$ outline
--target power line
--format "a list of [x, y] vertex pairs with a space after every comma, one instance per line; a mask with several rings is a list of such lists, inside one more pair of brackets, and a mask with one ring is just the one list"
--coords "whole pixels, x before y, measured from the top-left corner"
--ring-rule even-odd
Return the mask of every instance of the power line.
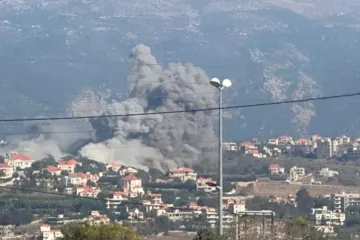
[[[146, 112], [127, 114], [120, 114], [102, 115], [84, 116], [62, 117], [53, 117], [31, 118], [22, 118], [4, 119], [0, 119], [0, 122], [11, 122], [34, 121], [48, 121], [71, 120], [89, 119], [106, 118], [130, 117], [135, 116], [142, 116], [164, 114], [189, 113], [194, 113], [199, 112], [219, 110], [219, 107], [215, 107], [211, 108], [205, 108], [185, 110], [168, 111], [158, 112], [150, 112], [146, 113]], [[312, 101], [326, 100], [359, 96], [360, 92], [355, 92], [357, 93], [352, 93], [319, 97], [307, 98], [305, 99], [289, 100], [273, 102], [268, 102], [252, 104], [242, 105], [238, 105], [222, 107], [221, 109], [227, 110], [232, 109], [240, 109], [257, 107], [266, 106], [279, 105], [283, 104], [298, 103]]]

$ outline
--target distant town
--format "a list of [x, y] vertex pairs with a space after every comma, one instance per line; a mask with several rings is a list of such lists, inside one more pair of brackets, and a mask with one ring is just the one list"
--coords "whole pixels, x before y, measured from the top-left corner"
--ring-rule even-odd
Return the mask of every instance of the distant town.
[[[51, 156], [43, 159], [34, 159], [30, 156], [17, 152], [11, 152], [2, 157], [0, 165], [0, 188], [1, 192], [0, 203], [8, 209], [0, 214], [1, 224], [0, 237], [36, 237], [46, 240], [52, 240], [62, 236], [60, 228], [64, 224], [74, 222], [87, 222], [93, 224], [116, 222], [133, 225], [145, 235], [173, 230], [193, 232], [205, 226], [215, 229], [218, 216], [217, 209], [217, 197], [216, 176], [210, 177], [189, 167], [170, 169], [166, 172], [151, 168], [146, 171], [130, 166], [125, 166], [115, 161], [104, 163], [82, 157], [67, 156], [61, 159], [55, 159]], [[225, 179], [223, 200], [225, 213], [223, 218], [226, 229], [238, 228], [236, 216], [247, 216], [248, 214], [272, 216], [278, 220], [300, 216], [311, 221], [318, 230], [328, 234], [337, 235], [336, 227], [350, 227], [359, 222], [358, 218], [351, 218], [352, 214], [360, 214], [360, 189], [351, 183], [344, 183], [344, 176], [349, 175], [351, 181], [360, 174], [360, 167], [349, 166], [342, 164], [346, 161], [360, 159], [360, 138], [352, 139], [346, 135], [332, 138], [314, 135], [309, 138], [294, 139], [288, 135], [261, 141], [255, 139], [241, 143], [223, 142], [224, 152], [235, 152], [242, 156], [252, 157], [244, 160], [254, 170], [253, 164], [260, 164], [258, 168], [264, 172], [260, 174], [248, 172], [251, 176], [246, 179]], [[32, 230], [20, 231], [21, 226], [31, 226]]]

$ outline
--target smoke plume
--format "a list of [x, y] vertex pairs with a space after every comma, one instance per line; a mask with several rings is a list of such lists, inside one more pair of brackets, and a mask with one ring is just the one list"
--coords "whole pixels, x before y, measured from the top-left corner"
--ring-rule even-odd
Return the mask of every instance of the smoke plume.
[[[34, 157], [51, 154], [58, 158], [67, 153], [76, 151], [82, 155], [103, 162], [114, 161], [138, 167], [147, 167], [168, 168], [180, 166], [190, 166], [205, 160], [212, 161], [216, 140], [213, 128], [213, 111], [191, 113], [161, 114], [94, 119], [90, 120], [54, 122], [36, 125], [36, 129], [40, 132], [50, 132], [46, 134], [42, 133], [35, 138], [20, 142], [19, 148], [31, 150]], [[150, 113], [216, 107], [216, 90], [209, 85], [209, 80], [203, 70], [190, 64], [171, 64], [165, 69], [158, 64], [149, 47], [142, 45], [137, 45], [132, 51], [130, 56], [133, 66], [128, 78], [129, 89], [128, 96], [125, 100], [108, 100], [106, 96], [102, 96], [90, 90], [86, 91], [73, 101], [69, 111], [72, 116], [97, 115], [109, 115], [139, 113]], [[66, 131], [70, 134], [52, 134], [56, 131]]]

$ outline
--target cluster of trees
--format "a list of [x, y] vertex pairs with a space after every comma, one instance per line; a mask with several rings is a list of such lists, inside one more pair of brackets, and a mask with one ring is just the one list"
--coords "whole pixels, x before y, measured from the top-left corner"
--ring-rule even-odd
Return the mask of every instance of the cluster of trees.
[[[131, 228], [117, 224], [96, 225], [80, 224], [70, 224], [64, 226], [61, 230], [64, 236], [60, 240], [79, 240], [83, 239], [100, 240], [138, 240], [142, 239], [138, 233]], [[319, 240], [328, 240], [329, 237], [318, 231], [310, 224], [302, 218], [298, 218], [296, 219], [285, 222], [284, 227], [281, 232], [285, 239]], [[234, 238], [227, 235], [220, 236], [208, 228], [203, 229], [198, 231], [193, 240], [229, 240]], [[264, 238], [261, 234], [255, 233], [250, 236], [245, 236], [246, 239], [259, 240], [263, 240]], [[265, 238], [271, 240], [276, 239], [279, 232], [277, 232], [272, 235], [269, 235]], [[164, 226], [168, 225], [159, 218], [159, 223], [154, 223]]]
[[328, 199], [320, 197], [315, 198], [310, 196], [307, 190], [304, 188], [298, 191], [296, 195], [296, 200], [297, 204], [296, 208], [293, 204], [283, 202], [281, 203], [270, 201], [273, 197], [267, 198], [257, 197], [247, 200], [246, 205], [248, 210], [259, 210], [266, 209], [274, 211], [277, 217], [278, 218], [285, 219], [294, 218], [300, 216], [307, 217], [308, 214], [311, 208], [316, 208], [326, 206], [330, 209], [334, 209], [333, 203]]

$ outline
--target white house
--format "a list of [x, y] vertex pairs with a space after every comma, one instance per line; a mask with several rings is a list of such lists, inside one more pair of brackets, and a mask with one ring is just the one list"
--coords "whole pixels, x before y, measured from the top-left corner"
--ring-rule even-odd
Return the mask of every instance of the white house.
[[44, 224], [40, 226], [40, 230], [41, 234], [43, 240], [55, 240], [59, 238], [63, 237], [63, 235], [60, 230], [51, 230], [51, 229], [50, 225]]
[[32, 163], [34, 162], [30, 157], [25, 155], [21, 153], [11, 153], [6, 155], [5, 163], [10, 166], [15, 170], [18, 168], [23, 169], [31, 167]]

